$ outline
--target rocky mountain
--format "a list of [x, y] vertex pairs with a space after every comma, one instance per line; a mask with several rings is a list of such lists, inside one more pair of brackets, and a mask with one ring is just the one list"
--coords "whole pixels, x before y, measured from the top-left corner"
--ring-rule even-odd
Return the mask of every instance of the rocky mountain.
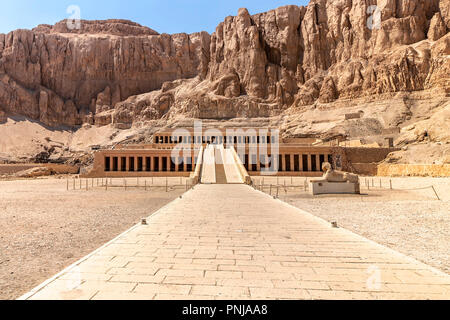
[[65, 22], [58, 23], [54, 27], [43, 25], [31, 30], [17, 30], [5, 35], [0, 35], [0, 106], [4, 113], [22, 115], [50, 126], [67, 125], [75, 126], [90, 121], [94, 115], [133, 95], [161, 88], [164, 82], [182, 78], [190, 78], [206, 72], [208, 59], [209, 37], [208, 33], [168, 35], [159, 35], [154, 31], [131, 22], [118, 20], [81, 22], [82, 30], [68, 30]]
[[[49, 126], [111, 125], [116, 128], [176, 125], [187, 118], [213, 119], [226, 126], [225, 120], [248, 119], [247, 123], [261, 123], [279, 126], [287, 136], [326, 136], [342, 134], [350, 137], [375, 136], [392, 127], [400, 127], [404, 131], [397, 137], [400, 145], [417, 142], [427, 129], [426, 121], [436, 112], [447, 116], [450, 105], [450, 0], [311, 0], [307, 7], [287, 6], [251, 16], [246, 9], [240, 9], [237, 16], [226, 18], [211, 35], [205, 32], [190, 34], [159, 34], [153, 30], [125, 20], [81, 21], [81, 29], [70, 30], [65, 20], [53, 26], [42, 25], [32, 30], [17, 30], [5, 35], [0, 34], [0, 122], [6, 120], [7, 116], [20, 115]], [[341, 121], [345, 113], [363, 111], [363, 118], [350, 123]], [[448, 135], [425, 135], [429, 142], [449, 143]], [[419, 129], [411, 129], [417, 121]]]

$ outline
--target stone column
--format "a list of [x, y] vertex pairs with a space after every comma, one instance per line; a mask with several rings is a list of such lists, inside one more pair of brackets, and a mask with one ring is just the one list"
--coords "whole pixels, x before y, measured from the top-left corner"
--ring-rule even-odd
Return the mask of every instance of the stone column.
[[131, 170], [130, 171], [131, 159], [133, 157], [127, 156], [126, 157], [126, 168], [129, 173]]
[[279, 173], [281, 168], [280, 169], [279, 159], [278, 155], [274, 154], [272, 154], [272, 161], [274, 161], [274, 165], [275, 171], [276, 169]]
[[312, 162], [311, 155], [309, 152], [307, 155], [308, 163], [308, 167], [306, 171], [312, 171]]
[[171, 164], [172, 160], [170, 154], [167, 158], [167, 171], [170, 172], [171, 172]]
[[154, 172], [155, 170], [155, 157], [152, 156], [151, 159], [151, 164], [150, 168], [151, 166], [151, 171]]
[[291, 172], [294, 172], [295, 170], [295, 156], [296, 155], [292, 154], [290, 156], [290, 164]]
[[281, 171], [284, 171], [282, 172], [286, 171], [286, 161], [285, 154], [282, 154], [282, 164], [281, 169], [282, 167]]
[[162, 154], [159, 158], [159, 172], [163, 172], [163, 157]]
[[258, 172], [261, 171], [261, 156], [259, 152], [259, 149], [257, 152], [256, 163], [257, 161], [256, 165], [257, 163], [257, 170]]
[[305, 171], [303, 165], [303, 154], [300, 154], [299, 157], [299, 168], [301, 172]]
[[179, 157], [177, 157], [173, 160], [175, 160], [175, 172], [179, 172], [179, 167], [178, 160], [179, 162]]
[[316, 154], [316, 168], [319, 173], [321, 171], [320, 164], [320, 154]]

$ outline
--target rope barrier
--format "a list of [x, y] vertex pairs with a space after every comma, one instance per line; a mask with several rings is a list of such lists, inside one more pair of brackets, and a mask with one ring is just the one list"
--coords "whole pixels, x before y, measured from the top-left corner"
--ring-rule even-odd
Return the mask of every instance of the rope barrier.
[[[372, 184], [372, 190], [376, 189], [381, 190], [402, 191], [412, 191], [423, 190], [432, 189], [437, 199], [437, 200], [441, 200], [434, 186], [433, 185], [425, 187], [411, 188], [406, 189], [398, 188], [393, 188], [392, 186], [392, 182], [390, 179], [390, 186], [389, 188], [383, 187], [380, 179], [380, 187], [375, 187], [373, 181]], [[272, 194], [272, 188], [284, 188], [286, 194], [289, 188], [299, 188], [305, 191], [307, 190], [307, 187], [306, 180], [304, 185], [294, 185], [278, 184], [270, 184], [270, 190], [269, 194]], [[370, 180], [366, 180], [366, 186], [369, 187], [370, 185]], [[261, 191], [264, 187], [264, 184], [261, 184]], [[360, 180], [361, 187], [363, 185]], [[280, 181], [277, 178], [278, 182]]]

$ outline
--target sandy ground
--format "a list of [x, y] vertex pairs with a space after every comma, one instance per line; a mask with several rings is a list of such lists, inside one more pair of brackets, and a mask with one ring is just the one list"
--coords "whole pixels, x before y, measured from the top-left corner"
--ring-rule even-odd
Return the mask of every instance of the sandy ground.
[[91, 150], [90, 146], [97, 145], [111, 145], [124, 140], [129, 136], [136, 134], [136, 129], [122, 130], [116, 129], [111, 125], [101, 127], [93, 126], [84, 126], [75, 131], [64, 128], [49, 128], [37, 122], [20, 117], [8, 118], [6, 123], [0, 125], [0, 160], [14, 160], [14, 161], [27, 159], [47, 149], [56, 148], [55, 152], [66, 156], [70, 156], [77, 152], [87, 152]]
[[[75, 180], [77, 190], [72, 190], [73, 182], [68, 183], [71, 190], [66, 191], [67, 183], [65, 179], [48, 179], [0, 181], [0, 299], [15, 299], [116, 236], [184, 192], [184, 179], [170, 178], [169, 185], [176, 184], [180, 186], [167, 192], [165, 187], [154, 187], [147, 191], [143, 190], [144, 179], [139, 180], [140, 190], [129, 187], [138, 183], [137, 179], [127, 179], [127, 192], [123, 187], [91, 188], [92, 179], [88, 181], [90, 191], [85, 191], [86, 180], [82, 180], [82, 190], [79, 189], [79, 180]], [[383, 189], [373, 187], [370, 177], [370, 190], [363, 184], [363, 195], [329, 196], [312, 197], [302, 190], [305, 178], [266, 178], [264, 191], [269, 193], [269, 184], [280, 185], [278, 192], [281, 199], [329, 221], [337, 221], [339, 225], [410, 256], [450, 273], [450, 178], [382, 178]], [[165, 186], [165, 178], [154, 178], [154, 185]], [[432, 188], [418, 189], [433, 185], [442, 200], [437, 200]], [[120, 179], [113, 184], [122, 185], [124, 179]], [[390, 179], [395, 190], [388, 189]], [[374, 179], [373, 184], [378, 185], [380, 179]], [[147, 178], [147, 186], [151, 186], [151, 180]], [[272, 194], [276, 194], [276, 187], [272, 187]]]
[[[101, 188], [88, 191], [82, 190], [66, 191], [66, 180], [49, 179], [33, 180], [0, 181], [0, 299], [15, 299], [71, 264], [94, 250], [140, 221], [141, 217], [146, 217], [184, 192], [185, 187], [170, 188], [167, 194], [165, 188], [155, 188], [146, 191], [129, 188], [125, 191], [121, 188], [108, 188], [108, 192]], [[128, 187], [136, 183], [136, 179], [128, 181]], [[155, 182], [163, 186], [163, 181]], [[179, 182], [179, 178], [170, 183]]]
[[[361, 178], [362, 184], [362, 195], [322, 195], [314, 197], [303, 191], [301, 187], [289, 187], [292, 181], [294, 185], [303, 185], [305, 178], [279, 178], [279, 198], [303, 210], [307, 211], [328, 221], [337, 221], [339, 226], [347, 229], [439, 269], [450, 274], [450, 178], [373, 178], [372, 188], [372, 178], [368, 178], [370, 191], [365, 184], [367, 178]], [[276, 184], [276, 178], [266, 178], [264, 192], [270, 193], [270, 183]], [[441, 200], [437, 200], [436, 196], [431, 188], [420, 189], [433, 185]], [[272, 186], [272, 194], [276, 196], [276, 187]], [[395, 190], [390, 190], [390, 179]], [[286, 193], [284, 186], [285, 182], [288, 187]], [[261, 177], [254, 180], [262, 182]], [[380, 179], [383, 188], [379, 188]]]

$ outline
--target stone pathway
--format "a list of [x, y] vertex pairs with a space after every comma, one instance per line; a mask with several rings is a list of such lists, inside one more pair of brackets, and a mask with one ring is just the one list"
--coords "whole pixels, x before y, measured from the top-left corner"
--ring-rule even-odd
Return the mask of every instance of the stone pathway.
[[227, 184], [227, 177], [225, 171], [223, 157], [222, 153], [223, 149], [217, 148], [215, 148], [215, 172], [216, 176], [215, 180], [217, 184]]
[[450, 299], [450, 276], [343, 229], [332, 228], [327, 222], [244, 185], [199, 185], [149, 218], [146, 226], [136, 226], [21, 298], [23, 299]]

